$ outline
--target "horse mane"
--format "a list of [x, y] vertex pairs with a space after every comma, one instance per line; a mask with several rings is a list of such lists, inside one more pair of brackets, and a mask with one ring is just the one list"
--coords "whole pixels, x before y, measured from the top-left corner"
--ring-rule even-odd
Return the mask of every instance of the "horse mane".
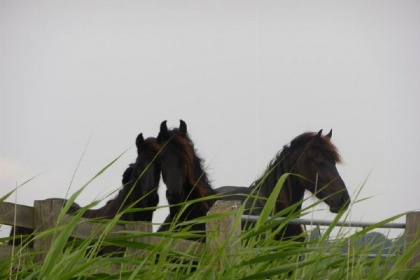
[[277, 153], [275, 157], [270, 163], [267, 170], [271, 170], [275, 166], [287, 158], [290, 159], [291, 163], [295, 165], [298, 158], [305, 152], [315, 147], [323, 154], [328, 158], [332, 160], [337, 163], [341, 163], [341, 157], [336, 147], [326, 136], [318, 138], [317, 133], [313, 132], [306, 132], [292, 139], [289, 145], [285, 145], [282, 150]]
[[[174, 150], [181, 159], [182, 167], [185, 172], [188, 185], [192, 187], [192, 190], [186, 190], [195, 198], [199, 198], [208, 196], [216, 193], [211, 186], [211, 183], [203, 167], [203, 160], [198, 156], [192, 140], [186, 135], [180, 132], [178, 128], [174, 128], [172, 131], [173, 133], [172, 137], [167, 145], [173, 145], [177, 147]], [[206, 201], [201, 201], [202, 204], [207, 210], [212, 206]]]
[[318, 137], [318, 133], [312, 132], [305, 132], [292, 140], [289, 146], [285, 146], [286, 149], [291, 149], [291, 152], [297, 152], [302, 148], [306, 151], [311, 148], [315, 147], [325, 156], [330, 159], [337, 163], [341, 163], [341, 157], [335, 145], [331, 142], [329, 137], [327, 136]]

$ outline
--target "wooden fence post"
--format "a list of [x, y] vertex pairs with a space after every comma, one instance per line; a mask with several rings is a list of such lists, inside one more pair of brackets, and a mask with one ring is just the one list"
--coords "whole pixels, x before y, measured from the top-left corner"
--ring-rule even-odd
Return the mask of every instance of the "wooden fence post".
[[417, 264], [420, 263], [420, 242], [419, 244], [420, 236], [420, 212], [409, 212], [406, 216], [406, 227], [405, 231], [406, 235], [406, 249], [410, 248], [412, 246], [417, 246], [417, 249], [409, 263], [409, 267], [412, 267]]
[[[218, 252], [223, 246], [223, 256], [233, 255], [232, 254], [239, 249], [240, 245], [238, 238], [241, 233], [241, 222], [235, 225], [236, 213], [231, 213], [231, 214], [220, 219], [213, 220], [206, 223], [206, 241], [208, 244], [210, 252]], [[226, 201], [218, 200], [212, 207], [208, 212], [207, 215], [219, 214], [228, 212], [239, 208], [241, 204], [240, 201]], [[222, 258], [219, 258], [218, 265], [218, 269], [220, 269], [222, 262]]]
[[[43, 200], [39, 201], [34, 201], [34, 229], [36, 233], [39, 233], [47, 230], [52, 229], [57, 226], [57, 222], [59, 214], [63, 206], [63, 200]], [[38, 253], [35, 258], [35, 261], [39, 262], [43, 261], [50, 247], [53, 240], [53, 233], [44, 238], [34, 240], [34, 249], [38, 251]]]
[[[125, 225], [126, 229], [130, 231], [136, 231], [146, 233], [151, 233], [152, 231], [152, 223], [150, 222], [139, 222], [135, 224], [129, 224]], [[128, 248], [127, 251], [127, 255], [129, 256], [146, 258], [150, 253], [150, 252], [146, 250], [142, 250], [134, 248]], [[147, 237], [142, 237], [134, 238], [134, 242], [150, 243], [150, 237], [145, 236]]]

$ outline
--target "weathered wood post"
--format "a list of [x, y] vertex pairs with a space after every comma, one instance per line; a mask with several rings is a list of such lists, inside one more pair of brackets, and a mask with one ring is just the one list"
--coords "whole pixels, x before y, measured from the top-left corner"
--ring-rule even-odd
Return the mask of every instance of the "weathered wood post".
[[[57, 226], [57, 222], [59, 214], [63, 206], [63, 200], [44, 200], [40, 201], [34, 201], [34, 227], [36, 234], [47, 230], [52, 229]], [[45, 237], [46, 238], [36, 239], [34, 242], [34, 248], [38, 253], [35, 258], [35, 261], [43, 261], [53, 241], [54, 236], [52, 234]]]
[[[223, 252], [218, 261], [218, 269], [220, 269], [223, 260], [225, 256], [231, 257], [239, 249], [240, 245], [238, 238], [241, 233], [241, 223], [235, 223], [236, 213], [234, 212], [221, 218], [210, 221], [206, 223], [206, 240], [210, 252]], [[239, 208], [241, 204], [240, 201], [227, 201], [217, 200], [207, 214], [208, 216], [216, 214], [220, 214], [230, 212]]]
[[[134, 231], [146, 233], [151, 233], [152, 231], [152, 223], [150, 222], [139, 222], [135, 224], [129, 224], [125, 225], [126, 229], [129, 231]], [[137, 249], [135, 248], [128, 248], [126, 253], [129, 256], [146, 258], [150, 253], [149, 251]], [[141, 237], [133, 238], [134, 243], [135, 242], [150, 243], [151, 238], [146, 236], [147, 237]]]
[[412, 257], [412, 258], [409, 263], [409, 267], [412, 267], [417, 264], [420, 263], [420, 212], [409, 212], [406, 216], [406, 227], [405, 231], [406, 235], [406, 250], [412, 247], [412, 246], [416, 246], [417, 247], [415, 252]]

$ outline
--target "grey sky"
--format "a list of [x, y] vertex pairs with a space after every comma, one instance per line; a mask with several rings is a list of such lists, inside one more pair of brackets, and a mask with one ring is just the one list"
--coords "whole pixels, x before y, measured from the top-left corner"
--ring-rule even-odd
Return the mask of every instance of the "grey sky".
[[[1, 109], [0, 178], [1, 196], [34, 175], [41, 174], [17, 192], [17, 203], [32, 205], [35, 199], [65, 196], [78, 162], [87, 144], [87, 148], [70, 190], [71, 194], [122, 152], [127, 151], [119, 161], [90, 185], [77, 201], [83, 205], [120, 187], [121, 176], [127, 165], [135, 160], [134, 140], [140, 131], [146, 136], [156, 136], [161, 121], [168, 120], [169, 126], [178, 126], [179, 119], [185, 120], [200, 156], [204, 158], [214, 187], [226, 185], [248, 185], [260, 175], [278, 150], [303, 131], [333, 130], [333, 139], [345, 161], [338, 168], [351, 194], [356, 192], [367, 178], [360, 197], [373, 197], [353, 206], [350, 217], [354, 220], [380, 220], [405, 211], [419, 209], [420, 133], [420, 3], [416, 1], [102, 1], [2, 1], [0, 6], [1, 52], [0, 71]], [[322, 205], [315, 218], [332, 217]]]

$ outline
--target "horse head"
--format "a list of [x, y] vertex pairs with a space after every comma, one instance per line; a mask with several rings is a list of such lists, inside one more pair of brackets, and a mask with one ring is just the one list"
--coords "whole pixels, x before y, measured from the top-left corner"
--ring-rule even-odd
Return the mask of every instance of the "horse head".
[[[162, 174], [162, 178], [167, 187], [166, 197], [171, 206], [170, 213], [173, 219], [180, 209], [179, 204], [185, 201], [203, 197], [214, 194], [214, 190], [211, 187], [206, 174], [202, 167], [202, 161], [197, 155], [192, 141], [188, 136], [186, 123], [180, 119], [180, 124], [178, 128], [168, 129], [165, 121], [161, 122], [160, 131], [156, 141], [163, 147], [160, 153], [160, 161]], [[200, 216], [205, 215], [213, 202], [203, 200], [200, 204], [201, 208], [188, 216], [183, 218], [189, 219], [194, 215]]]
[[[134, 203], [133, 207], [140, 208], [154, 207], [158, 205], [159, 198], [157, 192], [160, 179], [160, 164], [157, 156], [161, 147], [153, 137], [145, 139], [141, 133], [136, 137], [137, 158], [134, 164], [131, 164], [123, 174], [123, 182], [124, 186], [121, 195], [125, 200], [125, 205]], [[139, 217], [131, 217], [127, 220], [147, 220], [151, 222], [153, 211], [143, 211], [138, 213]], [[135, 212], [134, 215], [138, 215]]]
[[168, 188], [167, 194], [174, 193], [172, 194], [184, 198], [183, 188], [187, 182], [189, 168], [193, 165], [194, 157], [194, 150], [191, 142], [187, 136], [187, 127], [184, 121], [180, 120], [180, 127], [168, 130], [166, 121], [161, 122], [160, 131], [157, 138], [157, 142], [163, 147], [160, 156], [160, 161], [162, 169], [162, 178]]
[[[185, 191], [185, 187], [188, 182], [188, 174], [193, 164], [193, 148], [187, 136], [187, 127], [184, 121], [180, 120], [180, 127], [168, 130], [166, 121], [161, 122], [160, 131], [157, 138], [157, 142], [163, 147], [160, 154], [160, 161], [162, 172], [162, 178], [167, 187], [166, 196], [170, 205], [174, 205], [183, 202], [188, 194]], [[171, 207], [170, 210], [172, 219], [180, 208], [176, 207]]]
[[350, 197], [344, 182], [337, 171], [336, 164], [340, 163], [341, 159], [336, 148], [331, 142], [332, 130], [326, 135], [322, 136], [322, 129], [317, 133], [305, 133], [293, 140], [288, 149], [298, 151], [295, 155], [293, 172], [299, 174], [298, 180], [303, 187], [316, 195], [316, 197], [322, 200], [329, 205], [331, 212], [336, 213], [343, 209], [347, 209], [350, 202]]

